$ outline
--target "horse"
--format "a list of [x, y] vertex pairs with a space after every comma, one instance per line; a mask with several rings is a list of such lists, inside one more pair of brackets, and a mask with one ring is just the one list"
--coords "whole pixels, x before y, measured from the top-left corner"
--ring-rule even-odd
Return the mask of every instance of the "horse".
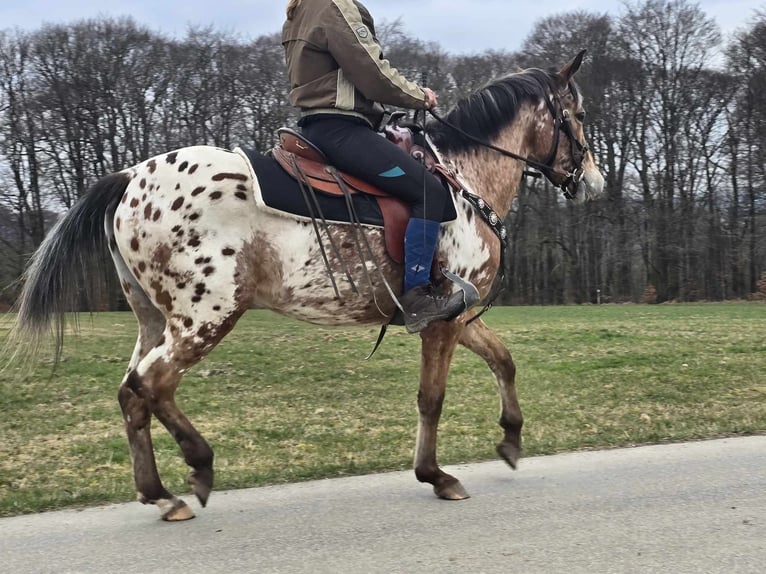
[[[78, 297], [77, 279], [86, 256], [101, 249], [110, 253], [125, 296], [138, 321], [138, 338], [117, 393], [132, 459], [135, 488], [139, 502], [156, 505], [165, 521], [179, 521], [195, 517], [191, 507], [164, 487], [156, 467], [149, 422], [155, 416], [175, 439], [190, 470], [189, 485], [204, 508], [213, 487], [213, 450], [175, 403], [175, 393], [184, 373], [200, 361], [228, 334], [246, 310], [255, 306], [320, 325], [382, 325], [396, 312], [396, 297], [384, 285], [401, 285], [402, 266], [389, 258], [381, 227], [364, 227], [370, 254], [354, 264], [354, 225], [332, 222], [317, 233], [307, 221], [263, 208], [254, 200], [261, 192], [259, 176], [240, 152], [205, 146], [192, 146], [159, 155], [98, 180], [50, 231], [30, 261], [25, 274], [14, 331], [27, 348], [34, 348], [52, 332], [60, 354], [66, 314]], [[585, 141], [583, 99], [573, 79], [583, 60], [584, 51], [559, 70], [526, 69], [497, 79], [457, 103], [440, 121], [429, 120], [427, 133], [432, 146], [468, 192], [454, 197], [458, 219], [442, 225], [437, 259], [476, 287], [483, 302], [489, 298], [500, 266], [503, 240], [494, 226], [509, 213], [527, 164], [535, 166], [576, 203], [600, 195], [605, 182]], [[515, 387], [515, 365], [509, 351], [482, 319], [477, 305], [449, 321], [434, 321], [421, 332], [421, 365], [417, 404], [419, 415], [414, 460], [415, 479], [431, 484], [437, 497], [454, 501], [469, 497], [459, 480], [441, 469], [437, 461], [437, 432], [451, 360], [458, 343], [482, 357], [496, 378], [500, 396], [502, 437], [495, 450], [515, 470], [521, 453], [522, 416]], [[355, 281], [334, 282], [319, 255], [321, 242], [333, 236], [339, 248], [326, 261], [332, 270], [344, 269]], [[377, 269], [376, 281], [363, 281], [370, 267]], [[470, 196], [491, 216], [483, 218]]]

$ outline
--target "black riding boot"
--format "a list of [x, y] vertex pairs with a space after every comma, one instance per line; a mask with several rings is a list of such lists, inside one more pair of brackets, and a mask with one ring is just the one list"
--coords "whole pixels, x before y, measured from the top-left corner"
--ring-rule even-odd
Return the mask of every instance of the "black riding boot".
[[460, 314], [465, 308], [464, 295], [461, 291], [450, 297], [439, 295], [430, 283], [430, 271], [438, 239], [440, 223], [436, 221], [412, 218], [408, 224], [405, 235], [405, 260], [404, 293], [400, 300], [403, 310], [404, 320], [408, 333], [420, 332], [431, 322], [437, 320], [449, 320]]
[[464, 292], [460, 291], [449, 296], [441, 295], [437, 293], [430, 283], [410, 289], [399, 299], [402, 306], [405, 326], [409, 333], [415, 333], [421, 331], [430, 323], [437, 320], [451, 320], [464, 311], [466, 307]]

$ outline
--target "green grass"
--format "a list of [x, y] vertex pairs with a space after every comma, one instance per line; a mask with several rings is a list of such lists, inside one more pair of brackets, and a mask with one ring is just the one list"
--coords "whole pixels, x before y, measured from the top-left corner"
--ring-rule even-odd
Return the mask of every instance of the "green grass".
[[[526, 456], [574, 450], [766, 432], [766, 304], [735, 304], [495, 308], [485, 318], [511, 349], [518, 367], [518, 391], [525, 419], [524, 442]], [[261, 311], [250, 311], [211, 356], [187, 374], [178, 391], [178, 402], [216, 451], [216, 489], [221, 489], [410, 468], [417, 420], [415, 405], [418, 383], [419, 339], [394, 328], [373, 360], [364, 362], [378, 332], [371, 328], [320, 328]], [[41, 361], [27, 374], [7, 372], [0, 377], [0, 515], [134, 499], [130, 459], [115, 394], [132, 350], [136, 329], [132, 314], [105, 313], [83, 320], [81, 335], [67, 338], [63, 362], [53, 375], [50, 360]], [[494, 459], [494, 444], [500, 437], [497, 394], [493, 377], [481, 359], [460, 347], [453, 363], [440, 429], [439, 451], [441, 464]], [[186, 469], [171, 436], [154, 424], [155, 452], [167, 488], [186, 494]]]

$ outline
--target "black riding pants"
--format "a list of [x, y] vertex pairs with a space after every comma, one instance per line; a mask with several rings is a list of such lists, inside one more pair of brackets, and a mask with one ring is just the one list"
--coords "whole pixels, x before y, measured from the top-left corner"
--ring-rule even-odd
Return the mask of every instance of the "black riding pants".
[[397, 146], [371, 129], [367, 123], [360, 119], [336, 115], [322, 116], [305, 117], [300, 123], [303, 134], [323, 152], [335, 167], [401, 199], [411, 205], [411, 217], [442, 222], [455, 219], [456, 215], [453, 202], [447, 190], [423, 165]]

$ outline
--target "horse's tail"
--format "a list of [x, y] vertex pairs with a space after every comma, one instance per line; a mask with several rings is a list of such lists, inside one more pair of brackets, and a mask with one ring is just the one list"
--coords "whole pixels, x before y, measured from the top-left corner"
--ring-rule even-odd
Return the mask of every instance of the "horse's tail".
[[106, 225], [111, 225], [116, 208], [131, 179], [126, 173], [115, 173], [104, 177], [93, 185], [50, 231], [31, 259], [23, 277], [24, 285], [17, 303], [18, 312], [12, 342], [15, 351], [34, 353], [48, 334], [54, 335], [57, 362], [61, 353], [65, 323], [65, 313], [77, 309], [82, 283], [89, 283], [86, 279], [94, 263], [103, 257], [107, 241]]

